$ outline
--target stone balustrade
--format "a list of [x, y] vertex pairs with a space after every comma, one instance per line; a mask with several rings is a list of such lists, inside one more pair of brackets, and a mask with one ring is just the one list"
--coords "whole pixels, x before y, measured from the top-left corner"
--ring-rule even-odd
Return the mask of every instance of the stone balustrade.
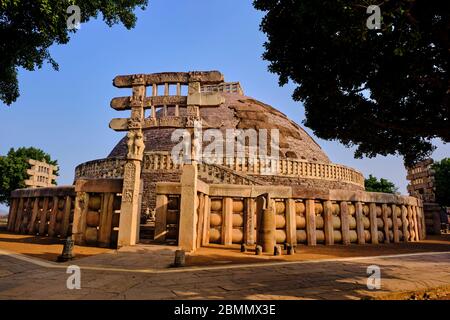
[[[343, 182], [348, 183], [364, 188], [364, 176], [358, 171], [342, 165], [316, 162], [309, 162], [304, 160], [290, 159], [280, 159], [260, 158], [253, 160], [250, 158], [241, 158], [237, 157], [233, 159], [225, 158], [221, 161], [214, 159], [204, 159], [203, 163], [199, 164], [199, 172], [213, 166], [207, 166], [208, 163], [217, 164], [217, 168], [227, 168], [238, 173], [245, 175], [251, 179], [253, 175], [256, 178], [262, 175], [270, 175], [286, 177], [309, 179], [318, 179]], [[120, 178], [123, 174], [123, 166], [125, 162], [123, 159], [113, 158], [108, 158], [104, 159], [91, 161], [78, 165], [75, 171], [75, 179], [83, 178]], [[181, 170], [181, 165], [174, 163], [170, 153], [165, 151], [152, 151], [144, 153], [144, 158], [142, 172], [145, 173], [157, 171], [176, 171]]]
[[8, 231], [16, 233], [64, 238], [72, 234], [72, 226], [74, 214], [74, 203], [76, 194], [73, 186], [64, 186], [60, 187], [32, 188], [14, 190], [11, 195], [11, 204], [9, 214], [7, 227]]
[[[364, 188], [364, 177], [360, 172], [342, 165], [314, 162], [309, 162], [304, 160], [290, 159], [284, 159], [256, 158], [258, 159], [236, 157], [235, 159], [223, 158], [221, 162], [216, 159], [210, 159], [204, 158], [202, 162], [206, 164], [210, 163], [219, 165], [244, 174], [253, 176], [266, 175], [284, 176], [296, 178], [315, 179], [320, 179], [350, 183]], [[180, 165], [174, 164], [169, 152], [146, 152], [144, 158], [144, 165], [143, 172], [155, 170], [180, 170]]]
[[83, 178], [123, 178], [123, 168], [126, 160], [119, 158], [106, 158], [104, 159], [94, 160], [87, 162], [81, 164], [76, 167], [75, 172], [75, 180]]
[[32, 188], [13, 190], [11, 197], [11, 204], [7, 227], [10, 232], [59, 238], [65, 238], [72, 235], [76, 244], [103, 247], [116, 247], [119, 232], [122, 179], [78, 179], [75, 185], [43, 188]]
[[[184, 249], [191, 251], [203, 245], [216, 244], [220, 245], [245, 244], [251, 245], [259, 243], [258, 227], [262, 212], [257, 205], [257, 198], [264, 194], [268, 195], [269, 206], [274, 212], [274, 243], [295, 245], [300, 244], [310, 245], [323, 244], [329, 245], [338, 244], [393, 243], [423, 240], [426, 235], [422, 201], [414, 197], [359, 191], [313, 189], [309, 188], [278, 186], [252, 186], [217, 184], [208, 184], [198, 181], [197, 198], [196, 226], [195, 245]], [[183, 185], [179, 183], [162, 183], [157, 184], [157, 203], [165, 203], [165, 199], [172, 197], [180, 197], [183, 193]], [[167, 212], [165, 208], [156, 206], [156, 222], [163, 220]], [[181, 227], [178, 235], [181, 239], [186, 235]], [[186, 201], [181, 198], [181, 204]], [[183, 215], [183, 207], [180, 211]]]

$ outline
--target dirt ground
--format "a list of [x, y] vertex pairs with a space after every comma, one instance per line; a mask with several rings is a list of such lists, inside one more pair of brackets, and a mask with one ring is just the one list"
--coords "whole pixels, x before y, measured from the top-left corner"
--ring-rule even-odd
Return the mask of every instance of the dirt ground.
[[219, 264], [224, 265], [228, 264], [285, 261], [299, 261], [328, 259], [350, 257], [373, 256], [397, 254], [417, 253], [422, 252], [431, 252], [450, 251], [450, 234], [436, 236], [428, 236], [426, 240], [420, 242], [410, 243], [397, 243], [373, 245], [369, 244], [363, 245], [351, 245], [347, 246], [341, 245], [328, 246], [322, 245], [312, 246], [298, 245], [295, 255], [283, 255], [275, 257], [267, 255], [255, 256], [254, 248], [250, 248], [247, 253], [241, 253], [238, 245], [228, 247], [226, 250], [216, 245], [201, 248], [186, 258], [186, 264], [190, 266], [215, 265]]
[[[352, 245], [346, 246], [340, 245], [328, 246], [322, 245], [312, 246], [298, 245], [294, 255], [288, 255], [284, 254], [276, 257], [268, 255], [256, 256], [252, 246], [246, 253], [240, 252], [240, 245], [229, 246], [225, 250], [223, 246], [211, 245], [207, 247], [202, 247], [193, 254], [186, 255], [186, 266], [200, 266], [223, 265], [284, 261], [299, 261], [328, 259], [348, 257], [373, 256], [383, 255], [427, 252], [450, 251], [450, 234], [437, 236], [428, 236], [426, 240], [417, 243], [380, 244], [375, 246], [370, 244], [362, 245]], [[37, 236], [13, 234], [6, 231], [0, 225], [0, 249], [3, 249], [52, 261], [56, 261], [57, 256], [61, 254], [63, 247], [63, 240]], [[75, 246], [74, 253], [77, 259], [89, 256], [96, 255], [112, 251], [114, 249], [109, 249], [90, 247]]]
[[[29, 235], [13, 234], [5, 231], [0, 227], [0, 249], [2, 249], [27, 255], [51, 261], [56, 261], [58, 256], [62, 253], [63, 245], [63, 240]], [[85, 247], [75, 246], [73, 252], [75, 255], [75, 259], [86, 257], [111, 251], [111, 249], [98, 248], [92, 247]]]
[[410, 291], [402, 292], [397, 292], [376, 296], [369, 298], [372, 300], [450, 300], [450, 286], [445, 286], [443, 287], [436, 288], [429, 290]]

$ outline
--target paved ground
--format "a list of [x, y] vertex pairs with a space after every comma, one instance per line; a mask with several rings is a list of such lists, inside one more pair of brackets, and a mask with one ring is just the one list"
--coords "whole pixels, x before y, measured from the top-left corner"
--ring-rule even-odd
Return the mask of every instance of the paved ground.
[[[97, 257], [90, 257], [72, 262], [81, 264], [81, 290], [68, 290], [65, 283], [69, 276], [66, 272], [65, 266], [0, 250], [0, 299], [356, 299], [393, 292], [419, 290], [440, 287], [450, 287], [450, 252], [440, 253], [417, 253], [395, 256], [333, 259], [333, 261], [325, 260], [278, 262], [259, 264], [169, 269], [157, 268], [153, 269], [131, 270], [125, 266], [125, 260], [118, 264], [110, 263], [107, 269], [84, 265], [83, 261]], [[371, 291], [367, 289], [367, 269], [368, 265], [378, 265], [381, 269], [381, 290]], [[128, 265], [133, 264], [133, 259], [128, 259]]]

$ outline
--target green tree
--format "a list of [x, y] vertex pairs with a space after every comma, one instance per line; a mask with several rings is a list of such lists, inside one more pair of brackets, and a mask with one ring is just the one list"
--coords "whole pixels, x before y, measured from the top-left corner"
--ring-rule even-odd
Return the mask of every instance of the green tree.
[[450, 158], [446, 158], [438, 162], [434, 163], [432, 167], [435, 172], [436, 201], [442, 206], [446, 207], [450, 207]]
[[393, 194], [397, 192], [398, 188], [395, 185], [395, 184], [386, 179], [382, 178], [379, 180], [375, 177], [370, 174], [369, 178], [365, 179], [365, 187], [366, 191], [372, 192], [376, 192], [391, 193]]
[[[51, 159], [50, 155], [39, 149], [31, 147], [27, 148], [23, 147], [16, 150], [12, 147], [6, 156], [0, 156], [0, 202], [9, 205], [11, 192], [16, 189], [26, 187], [24, 182], [28, 177], [27, 170], [32, 166], [26, 161], [29, 159], [33, 159], [46, 162], [53, 165], [57, 165], [57, 161]], [[58, 170], [53, 174], [58, 175]]]
[[77, 5], [80, 9], [81, 18], [80, 22], [83, 23], [102, 14], [104, 20], [108, 26], [121, 22], [127, 29], [134, 28], [136, 21], [136, 17], [132, 11], [138, 6], [142, 9], [146, 8], [148, 0], [65, 0], [0, 0], [0, 100], [9, 105], [19, 97], [19, 86], [17, 77], [18, 67], [31, 71], [41, 68], [44, 62], [48, 62], [58, 71], [58, 65], [51, 57], [48, 48], [53, 44], [66, 44], [70, 39], [70, 33], [75, 33], [76, 29], [68, 30], [67, 22], [73, 14], [66, 11], [70, 5]]
[[[303, 102], [306, 116], [305, 125], [313, 130], [318, 137], [330, 140], [338, 140], [347, 146], [357, 146], [355, 157], [395, 154], [403, 156], [405, 164], [409, 165], [429, 155], [434, 148], [431, 139], [440, 138], [445, 142], [450, 142], [449, 63], [449, 43], [448, 32], [450, 25], [448, 5], [447, 1], [429, 0], [368, 1], [354, 0], [254, 0], [254, 7], [266, 13], [261, 23], [261, 29], [267, 36], [263, 58], [270, 62], [269, 70], [279, 76], [279, 84], [284, 85], [290, 81], [297, 85], [293, 93], [294, 100]], [[379, 5], [381, 12], [381, 30], [369, 29], [366, 24], [370, 15], [366, 12], [368, 5]]]

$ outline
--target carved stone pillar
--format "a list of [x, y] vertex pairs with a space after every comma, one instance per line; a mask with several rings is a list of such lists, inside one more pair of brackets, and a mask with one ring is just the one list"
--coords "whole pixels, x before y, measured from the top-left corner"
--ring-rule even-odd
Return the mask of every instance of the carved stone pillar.
[[139, 233], [140, 210], [141, 168], [145, 146], [142, 129], [142, 124], [144, 120], [144, 111], [143, 104], [146, 93], [145, 80], [140, 74], [133, 77], [133, 94], [131, 98], [131, 117], [128, 121], [128, 127], [129, 131], [127, 135], [127, 144], [128, 148], [127, 161], [124, 167], [123, 181], [122, 200], [120, 214], [118, 242], [118, 247], [133, 245], [138, 241]]

